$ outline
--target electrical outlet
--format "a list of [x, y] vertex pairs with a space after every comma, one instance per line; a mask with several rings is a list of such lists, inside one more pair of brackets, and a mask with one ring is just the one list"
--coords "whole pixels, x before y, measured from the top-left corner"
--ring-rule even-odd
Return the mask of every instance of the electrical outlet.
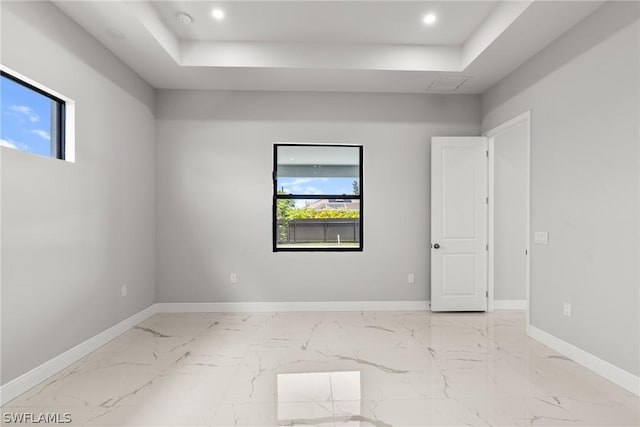
[[535, 232], [534, 235], [534, 242], [537, 244], [542, 244], [546, 245], [549, 244], [549, 232]]
[[122, 287], [121, 285], [121, 296], [123, 297], [127, 296], [128, 292], [128, 288], [127, 285], [123, 285]]
[[572, 317], [572, 304], [567, 302], [564, 302], [563, 305], [563, 315], [570, 318]]
[[230, 278], [230, 283], [235, 284], [239, 283], [238, 282], [238, 277], [236, 273], [231, 273]]
[[407, 279], [408, 283], [413, 284], [415, 283], [415, 274], [413, 273], [409, 273]]

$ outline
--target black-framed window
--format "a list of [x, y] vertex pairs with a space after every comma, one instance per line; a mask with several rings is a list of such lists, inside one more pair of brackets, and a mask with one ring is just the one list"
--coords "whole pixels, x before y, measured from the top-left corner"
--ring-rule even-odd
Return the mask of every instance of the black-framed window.
[[358, 145], [294, 144], [274, 143], [273, 198], [273, 251], [363, 251], [363, 147]]
[[0, 118], [2, 125], [0, 129], [0, 145], [6, 147], [34, 154], [60, 159], [65, 159], [65, 101], [48, 92], [4, 71], [0, 71]]

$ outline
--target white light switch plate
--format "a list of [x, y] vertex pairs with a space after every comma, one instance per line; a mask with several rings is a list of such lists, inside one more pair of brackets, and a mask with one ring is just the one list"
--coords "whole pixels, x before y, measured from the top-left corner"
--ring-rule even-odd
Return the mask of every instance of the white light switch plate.
[[549, 233], [547, 232], [535, 232], [534, 235], [534, 240], [536, 244], [549, 244]]

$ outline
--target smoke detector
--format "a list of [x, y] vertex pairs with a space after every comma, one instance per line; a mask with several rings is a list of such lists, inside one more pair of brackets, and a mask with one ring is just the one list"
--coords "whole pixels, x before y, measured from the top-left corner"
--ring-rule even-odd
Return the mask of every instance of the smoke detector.
[[176, 18], [177, 22], [183, 25], [188, 25], [192, 24], [194, 20], [193, 19], [190, 15], [185, 12], [179, 12], [176, 14]]

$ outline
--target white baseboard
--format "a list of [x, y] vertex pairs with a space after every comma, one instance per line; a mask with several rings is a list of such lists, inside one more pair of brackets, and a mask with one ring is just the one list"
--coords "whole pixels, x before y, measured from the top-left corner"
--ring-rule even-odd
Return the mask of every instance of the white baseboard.
[[636, 376], [573, 345], [565, 341], [535, 327], [532, 325], [528, 325], [528, 335], [532, 338], [536, 340], [589, 369], [625, 389], [635, 394], [640, 396], [640, 377]]
[[496, 309], [519, 310], [526, 310], [527, 306], [527, 300], [493, 300], [493, 308]]
[[364, 301], [332, 302], [234, 302], [212, 303], [157, 303], [159, 313], [199, 312], [271, 312], [316, 311], [428, 311], [431, 307], [429, 301]]
[[107, 343], [119, 335], [156, 313], [158, 308], [154, 304], [100, 333], [92, 337], [63, 353], [38, 366], [30, 371], [16, 378], [0, 387], [0, 405], [3, 405], [23, 393], [60, 371], [74, 363], [83, 357]]

